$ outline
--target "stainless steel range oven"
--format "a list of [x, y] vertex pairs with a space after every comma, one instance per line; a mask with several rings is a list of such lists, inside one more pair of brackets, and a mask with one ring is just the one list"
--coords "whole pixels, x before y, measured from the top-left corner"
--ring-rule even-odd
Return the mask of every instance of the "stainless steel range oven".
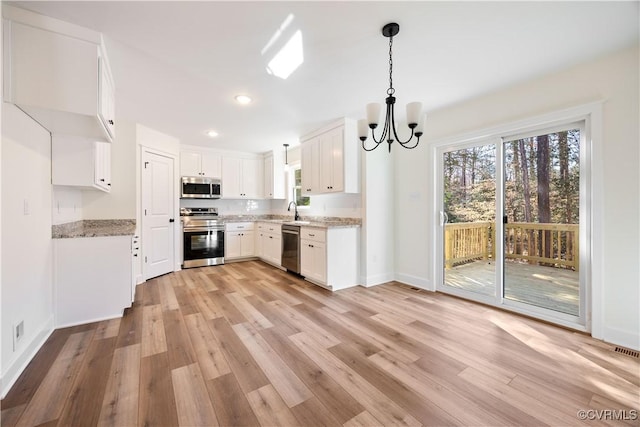
[[197, 267], [224, 264], [224, 224], [218, 217], [217, 208], [182, 208], [180, 213], [183, 231], [183, 268]]

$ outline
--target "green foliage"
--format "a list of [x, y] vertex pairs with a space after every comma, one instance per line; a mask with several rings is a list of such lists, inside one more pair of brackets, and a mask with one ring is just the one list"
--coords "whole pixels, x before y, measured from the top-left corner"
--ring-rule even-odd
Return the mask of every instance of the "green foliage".
[[[464, 222], [493, 221], [495, 217], [495, 200], [496, 196], [495, 177], [496, 150], [493, 144], [444, 153], [444, 207], [451, 223]], [[548, 191], [551, 209], [551, 220], [555, 223], [579, 223], [579, 176], [580, 136], [578, 128], [566, 131], [548, 134], [549, 148], [549, 188], [540, 190]], [[526, 205], [530, 208], [532, 222], [538, 222], [538, 207], [536, 194], [538, 193], [537, 136], [505, 142], [505, 171], [504, 211], [510, 222], [524, 222]], [[523, 161], [527, 167], [523, 169]]]

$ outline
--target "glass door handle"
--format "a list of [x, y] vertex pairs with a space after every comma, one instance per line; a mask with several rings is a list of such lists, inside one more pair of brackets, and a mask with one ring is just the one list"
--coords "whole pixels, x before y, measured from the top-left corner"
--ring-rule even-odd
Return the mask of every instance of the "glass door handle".
[[447, 222], [448, 224], [448, 216], [446, 212], [442, 211], [440, 213], [441, 225], [444, 226]]

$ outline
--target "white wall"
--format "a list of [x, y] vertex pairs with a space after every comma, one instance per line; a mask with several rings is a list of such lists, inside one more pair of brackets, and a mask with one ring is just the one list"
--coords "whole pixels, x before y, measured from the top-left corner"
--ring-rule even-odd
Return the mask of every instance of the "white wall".
[[[638, 267], [640, 256], [640, 215], [639, 138], [639, 55], [636, 47], [573, 68], [444, 109], [430, 113], [426, 131], [426, 141], [431, 141], [564, 109], [599, 100], [603, 100], [603, 147], [594, 147], [603, 157], [593, 159], [593, 173], [601, 173], [601, 177], [593, 176], [596, 199], [593, 208], [594, 238], [593, 242], [594, 264], [594, 289], [602, 288], [602, 301], [594, 301], [593, 315], [601, 314], [601, 319], [593, 319], [593, 335], [608, 341], [635, 348], [640, 347], [640, 315], [638, 310], [640, 274]], [[434, 203], [428, 200], [433, 179], [425, 150], [421, 153], [401, 152], [396, 155], [396, 272], [398, 276], [412, 277], [431, 286], [430, 279], [433, 275], [429, 242], [431, 222], [436, 220]]]
[[136, 218], [136, 124], [116, 116], [116, 134], [111, 146], [111, 191], [107, 193], [100, 191], [83, 191], [83, 211], [84, 219], [131, 219]]
[[[3, 102], [0, 102], [0, 235], [2, 228], [2, 186], [3, 182], [2, 177], [2, 151], [1, 144], [2, 126]], [[3, 362], [3, 341], [2, 337], [4, 334], [4, 326], [2, 317], [0, 314], [0, 372], [2, 372]], [[0, 309], [2, 306], [2, 259], [2, 240], [0, 237]], [[4, 397], [5, 392], [4, 391], [3, 381], [0, 377], [0, 397]], [[0, 85], [0, 100], [4, 99], [3, 86], [5, 85]], [[4, 82], [3, 75], [3, 67], [0, 67], [0, 82]], [[0, 34], [3, 34], [3, 20], [0, 18]], [[3, 43], [0, 43], [0, 58], [3, 58]], [[2, 16], [2, 2], [0, 2], [0, 16]]]
[[[4, 396], [17, 377], [53, 329], [52, 272], [51, 206], [52, 202], [51, 169], [51, 137], [47, 131], [12, 104], [4, 104], [2, 111], [2, 191], [1, 244], [5, 249], [2, 253], [1, 291], [2, 347], [2, 395]], [[14, 352], [12, 325], [24, 320], [24, 335]], [[18, 176], [20, 185], [15, 185]]]
[[83, 220], [83, 191], [73, 187], [63, 186], [53, 186], [52, 220], [53, 224], [61, 224]]
[[395, 211], [394, 194], [394, 159], [383, 146], [379, 149], [362, 154], [362, 203], [364, 207], [362, 219], [361, 240], [361, 273], [360, 284], [370, 286], [394, 280], [395, 261], [394, 220]]

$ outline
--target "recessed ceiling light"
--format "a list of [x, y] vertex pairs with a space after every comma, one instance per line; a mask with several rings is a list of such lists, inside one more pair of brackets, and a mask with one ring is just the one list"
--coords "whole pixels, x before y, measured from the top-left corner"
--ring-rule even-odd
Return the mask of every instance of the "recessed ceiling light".
[[244, 105], [247, 104], [251, 103], [252, 99], [249, 96], [245, 95], [237, 95], [236, 97], [235, 95], [235, 100], [239, 103]]
[[219, 135], [218, 132], [217, 132], [213, 130], [209, 130], [207, 133], [208, 136], [212, 138], [214, 138], [218, 136]]

